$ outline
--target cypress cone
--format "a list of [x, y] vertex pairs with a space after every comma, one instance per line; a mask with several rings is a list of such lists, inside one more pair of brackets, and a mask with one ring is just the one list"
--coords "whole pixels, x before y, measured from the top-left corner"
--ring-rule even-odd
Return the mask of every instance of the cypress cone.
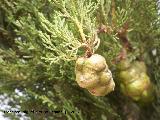
[[153, 85], [150, 80], [149, 76], [147, 74], [147, 68], [144, 62], [136, 61], [135, 61], [131, 63], [126, 59], [127, 60], [122, 60], [117, 66], [117, 67], [119, 70], [119, 72], [118, 77], [120, 81], [120, 88], [123, 94], [127, 96], [128, 96], [133, 99], [133, 100], [143, 102], [141, 103], [151, 102], [154, 98], [153, 92], [154, 93]]
[[96, 54], [94, 54], [88, 58], [84, 57], [81, 57], [77, 59], [76, 64], [75, 70], [76, 76], [76, 80], [79, 86], [88, 90], [92, 95], [99, 96], [104, 96], [108, 94], [109, 93], [114, 90], [115, 84], [113, 80], [111, 71], [109, 69], [105, 59], [103, 56]]

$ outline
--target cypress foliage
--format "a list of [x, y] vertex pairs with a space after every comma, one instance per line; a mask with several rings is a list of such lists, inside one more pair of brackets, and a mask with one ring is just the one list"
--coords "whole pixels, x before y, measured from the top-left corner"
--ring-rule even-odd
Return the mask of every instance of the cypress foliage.
[[[95, 0], [0, 0], [0, 84], [0, 94], [4, 97], [0, 99], [3, 105], [5, 98], [9, 98], [10, 109], [4, 109], [0, 108], [0, 111], [4, 113], [5, 117], [12, 119], [20, 119], [22, 114], [24, 119], [36, 119], [40, 120], [44, 119], [51, 120], [127, 120], [160, 120], [160, 114], [160, 59], [160, 18], [158, 12], [158, 1], [150, 0]], [[117, 63], [126, 56], [132, 60], [143, 60], [147, 66], [147, 73], [155, 88], [155, 100], [144, 105], [134, 101], [121, 93], [120, 91], [116, 67]], [[87, 90], [79, 87], [76, 81], [75, 68], [76, 60], [80, 57], [88, 56], [89, 57], [94, 54], [100, 54], [105, 58], [115, 81], [115, 90], [107, 95], [102, 97], [98, 97], [90, 94]], [[9, 112], [7, 114], [6, 110], [15, 110], [16, 105], [21, 113]]]

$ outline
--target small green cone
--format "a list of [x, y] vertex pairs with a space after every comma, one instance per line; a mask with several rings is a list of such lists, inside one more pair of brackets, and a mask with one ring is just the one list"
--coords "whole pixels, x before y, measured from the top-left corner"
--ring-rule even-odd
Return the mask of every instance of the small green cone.
[[[147, 68], [144, 62], [135, 61], [135, 62], [129, 64], [127, 60], [125, 64], [125, 60], [123, 60], [118, 67], [122, 67], [122, 70], [121, 68], [117, 69], [119, 70], [118, 78], [120, 82], [120, 88], [123, 94], [131, 98], [136, 101], [143, 103], [148, 103], [152, 101], [153, 101], [154, 97], [154, 87], [150, 80], [150, 79], [146, 72], [147, 72]], [[128, 69], [123, 69], [126, 68]]]

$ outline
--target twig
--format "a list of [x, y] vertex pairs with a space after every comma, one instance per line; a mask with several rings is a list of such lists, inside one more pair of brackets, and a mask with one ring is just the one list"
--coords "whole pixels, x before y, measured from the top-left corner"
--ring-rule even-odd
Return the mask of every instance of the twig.
[[117, 36], [122, 42], [123, 47], [128, 50], [131, 51], [132, 49], [132, 48], [127, 36], [128, 31], [127, 31], [129, 27], [129, 23], [127, 22], [119, 29], [115, 31], [118, 33]]

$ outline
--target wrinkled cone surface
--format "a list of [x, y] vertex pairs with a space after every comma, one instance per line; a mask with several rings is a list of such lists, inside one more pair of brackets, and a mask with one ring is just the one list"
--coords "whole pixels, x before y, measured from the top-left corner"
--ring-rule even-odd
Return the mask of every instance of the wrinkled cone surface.
[[104, 57], [100, 55], [96, 54], [93, 54], [92, 56], [88, 58], [82, 57], [78, 58], [76, 62], [75, 72], [76, 74], [76, 80], [79, 86], [83, 88], [86, 88], [92, 95], [99, 96], [104, 96], [108, 94], [109, 93], [114, 90], [115, 84], [113, 80], [111, 71], [108, 68], [108, 64], [107, 66], [106, 61]]

